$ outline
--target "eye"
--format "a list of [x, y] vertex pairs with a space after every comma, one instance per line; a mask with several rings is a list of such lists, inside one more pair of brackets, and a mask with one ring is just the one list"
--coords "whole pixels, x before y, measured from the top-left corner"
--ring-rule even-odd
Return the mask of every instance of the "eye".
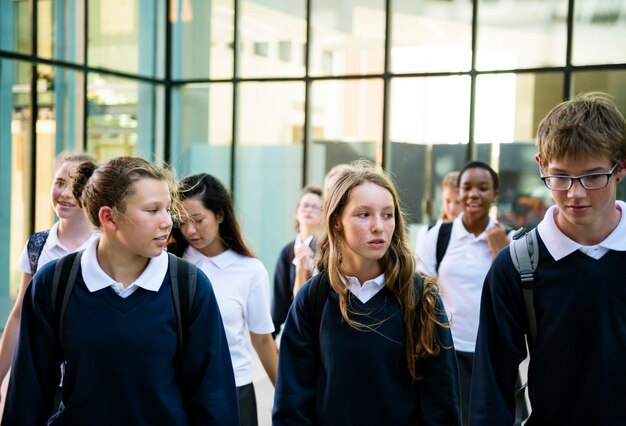
[[365, 212], [361, 212], [357, 214], [357, 217], [364, 218], [365, 218], [369, 217], [369, 213]]
[[393, 213], [387, 213], [383, 216], [387, 219], [393, 219], [394, 217]]

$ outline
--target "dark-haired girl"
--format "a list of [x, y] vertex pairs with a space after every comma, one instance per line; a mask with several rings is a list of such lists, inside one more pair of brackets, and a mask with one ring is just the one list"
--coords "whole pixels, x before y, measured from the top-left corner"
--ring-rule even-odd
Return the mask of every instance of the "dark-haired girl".
[[237, 385], [241, 425], [257, 425], [256, 399], [253, 385], [251, 342], [271, 382], [275, 384], [277, 365], [277, 348], [271, 334], [274, 329], [269, 308], [269, 280], [267, 271], [260, 261], [254, 257], [244, 241], [240, 227], [236, 219], [230, 194], [219, 180], [209, 174], [199, 174], [187, 177], [180, 182], [179, 191], [185, 213], [180, 228], [175, 228], [173, 234], [175, 241], [170, 250], [193, 263], [209, 277], [213, 286], [224, 324]]
[[[298, 293], [289, 312], [282, 336], [273, 414], [273, 425], [459, 425], [460, 421], [457, 367], [446, 317], [434, 283], [415, 274], [415, 258], [409, 247], [396, 191], [390, 180], [378, 169], [368, 163], [356, 163], [341, 171], [325, 195], [323, 211], [323, 225], [318, 246], [316, 265], [320, 273], [307, 282]], [[311, 297], [313, 285], [322, 291], [324, 279], [328, 284], [319, 318], [315, 315], [318, 297]]]
[[[40, 426], [45, 425], [173, 425], [238, 424], [237, 399], [228, 348], [217, 304], [209, 280], [198, 270], [196, 291], [183, 332], [183, 345], [179, 347], [168, 255], [164, 250], [172, 225], [171, 210], [176, 201], [175, 184], [169, 172], [142, 159], [118, 156], [97, 167], [81, 164], [75, 172], [73, 193], [91, 223], [100, 229], [101, 235], [81, 253], [80, 266], [65, 309], [63, 324], [59, 325], [53, 312], [51, 290], [56, 261], [48, 264], [38, 271], [25, 294], [22, 322], [15, 360], [12, 369], [2, 425]], [[62, 405], [52, 417], [52, 396], [58, 383], [60, 362], [65, 364]]]

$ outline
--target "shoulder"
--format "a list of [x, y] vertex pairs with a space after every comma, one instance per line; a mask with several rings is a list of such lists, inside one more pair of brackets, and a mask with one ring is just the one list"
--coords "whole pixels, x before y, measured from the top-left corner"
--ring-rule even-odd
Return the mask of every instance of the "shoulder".
[[37, 248], [41, 249], [47, 240], [50, 234], [50, 230], [44, 230], [31, 235], [27, 243], [29, 251], [30, 250]]

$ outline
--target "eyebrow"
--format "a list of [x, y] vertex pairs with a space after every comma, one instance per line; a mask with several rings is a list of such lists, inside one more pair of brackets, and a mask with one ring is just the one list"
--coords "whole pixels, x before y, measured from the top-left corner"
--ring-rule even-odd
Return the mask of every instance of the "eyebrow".
[[[595, 173], [603, 173], [611, 170], [612, 166], [609, 166], [608, 170], [605, 167], [601, 166], [600, 167], [590, 168], [592, 169], [587, 169], [582, 172], [582, 175], [586, 174]], [[563, 175], [567, 176], [572, 174], [562, 169], [552, 169], [548, 169], [552, 171], [551, 172], [550, 174], [555, 175]]]

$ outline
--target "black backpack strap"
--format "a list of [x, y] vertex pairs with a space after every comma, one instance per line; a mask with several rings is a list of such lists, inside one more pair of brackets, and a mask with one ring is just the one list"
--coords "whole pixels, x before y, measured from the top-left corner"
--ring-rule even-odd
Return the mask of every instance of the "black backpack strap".
[[45, 230], [34, 234], [28, 239], [27, 246], [27, 250], [32, 276], [36, 272], [39, 259], [46, 241], [49, 235], [50, 230]]
[[450, 241], [451, 233], [453, 222], [443, 222], [440, 226], [437, 239], [436, 250], [436, 264], [435, 269], [438, 273], [439, 266], [444, 256]]
[[313, 277], [308, 290], [307, 299], [309, 310], [309, 316], [312, 320], [313, 330], [317, 331], [316, 335], [319, 335], [319, 331], [324, 307], [325, 306], [330, 288], [330, 284], [327, 272], [323, 271]]
[[191, 312], [195, 297], [197, 285], [197, 268], [189, 262], [177, 257], [168, 252], [169, 264], [169, 268], [172, 296], [176, 318], [178, 345], [178, 350], [182, 352], [184, 331], [189, 327]]
[[71, 295], [74, 284], [80, 270], [80, 262], [83, 251], [79, 251], [68, 255], [59, 259], [55, 265], [51, 292], [51, 296], [54, 322], [57, 327], [59, 345], [62, 340], [62, 329], [65, 311]]

